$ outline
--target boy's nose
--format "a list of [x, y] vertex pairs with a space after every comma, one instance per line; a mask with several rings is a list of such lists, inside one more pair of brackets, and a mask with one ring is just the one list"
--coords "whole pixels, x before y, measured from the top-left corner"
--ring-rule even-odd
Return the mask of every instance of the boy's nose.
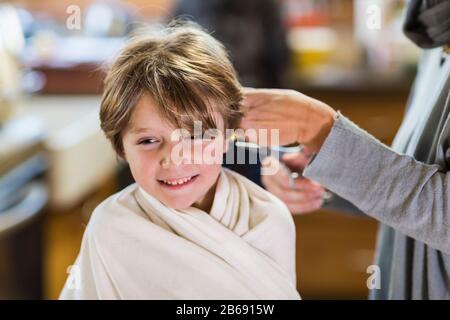
[[173, 143], [163, 151], [163, 154], [160, 163], [163, 168], [167, 168], [171, 166], [175, 166], [187, 163], [190, 163], [191, 158], [190, 151], [190, 146], [187, 148], [179, 142], [175, 142], [177, 143]]
[[170, 154], [168, 155], [163, 157], [160, 163], [163, 168], [168, 169], [166, 168], [170, 167]]

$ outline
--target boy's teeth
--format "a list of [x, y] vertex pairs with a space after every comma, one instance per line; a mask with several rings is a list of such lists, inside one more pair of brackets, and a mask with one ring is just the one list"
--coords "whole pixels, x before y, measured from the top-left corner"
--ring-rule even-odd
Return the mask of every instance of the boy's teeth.
[[192, 179], [192, 175], [191, 177], [184, 178], [172, 180], [163, 180], [164, 183], [171, 185], [183, 184]]

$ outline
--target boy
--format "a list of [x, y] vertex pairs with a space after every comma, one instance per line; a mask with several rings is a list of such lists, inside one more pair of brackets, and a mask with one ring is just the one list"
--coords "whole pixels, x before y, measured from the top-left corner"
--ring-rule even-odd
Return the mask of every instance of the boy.
[[[277, 198], [244, 177], [221, 167], [220, 161], [205, 161], [205, 152], [201, 152], [200, 162], [194, 150], [214, 150], [211, 154], [214, 160], [221, 159], [228, 146], [225, 128], [236, 128], [241, 116], [241, 89], [234, 70], [222, 45], [193, 23], [172, 26], [157, 34], [137, 38], [124, 48], [113, 64], [106, 78], [100, 114], [102, 128], [119, 156], [126, 161], [136, 182], [102, 202], [94, 211], [86, 230], [79, 255], [61, 294], [61, 299], [300, 299], [296, 289], [295, 262], [295, 230], [292, 218], [286, 206]], [[201, 123], [203, 131], [199, 134], [193, 129], [197, 120]], [[207, 129], [216, 130], [216, 135], [208, 136], [204, 134]]]

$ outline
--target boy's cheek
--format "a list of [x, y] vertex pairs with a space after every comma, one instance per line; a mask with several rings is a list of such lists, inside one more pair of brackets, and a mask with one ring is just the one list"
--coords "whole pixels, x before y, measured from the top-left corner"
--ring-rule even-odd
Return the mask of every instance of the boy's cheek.
[[203, 177], [209, 180], [215, 180], [216, 178], [219, 174], [222, 167], [222, 165], [220, 164], [210, 164], [208, 165], [202, 165], [200, 170]]

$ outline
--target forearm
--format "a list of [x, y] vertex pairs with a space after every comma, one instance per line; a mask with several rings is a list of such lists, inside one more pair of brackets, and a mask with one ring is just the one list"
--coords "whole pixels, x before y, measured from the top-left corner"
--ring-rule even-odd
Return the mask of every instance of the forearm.
[[318, 153], [305, 169], [304, 173], [306, 177], [318, 182], [333, 192], [351, 202], [363, 212], [417, 240], [424, 242], [437, 249], [450, 253], [450, 209], [449, 205], [450, 191], [450, 176], [439, 172], [438, 165], [427, 165], [416, 161], [408, 156], [398, 154], [355, 125], [340, 114]]

